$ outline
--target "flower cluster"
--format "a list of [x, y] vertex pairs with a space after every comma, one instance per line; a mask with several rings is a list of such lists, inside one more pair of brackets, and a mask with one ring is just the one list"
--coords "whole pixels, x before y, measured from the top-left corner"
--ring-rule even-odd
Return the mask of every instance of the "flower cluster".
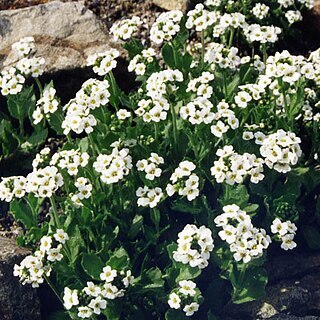
[[51, 158], [50, 157], [50, 153], [51, 151], [49, 147], [45, 147], [38, 153], [36, 155], [32, 163], [32, 165], [33, 169], [37, 169], [40, 167], [44, 167], [49, 164]]
[[76, 207], [81, 207], [82, 205], [81, 200], [90, 198], [92, 190], [92, 185], [87, 178], [82, 177], [78, 177], [75, 183], [75, 187], [77, 188], [77, 193], [73, 194], [70, 194], [71, 199], [73, 203]]
[[62, 150], [55, 153], [52, 157], [50, 163], [50, 165], [55, 166], [57, 166], [62, 169], [67, 169], [68, 174], [72, 176], [78, 175], [79, 167], [85, 167], [88, 163], [89, 159], [89, 155], [87, 152], [83, 152], [83, 153], [78, 150], [72, 149], [68, 150]]
[[154, 180], [156, 176], [157, 177], [161, 177], [162, 169], [158, 167], [160, 164], [164, 164], [164, 159], [156, 153], [151, 153], [150, 157], [146, 159], [139, 160], [136, 164], [138, 171], [143, 171], [146, 173], [145, 178], [149, 180]]
[[180, 30], [180, 22], [183, 16], [182, 12], [178, 10], [174, 10], [166, 12], [160, 14], [156, 21], [152, 26], [150, 32], [150, 40], [157, 44], [161, 44], [165, 41], [170, 41]]
[[54, 88], [50, 87], [45, 89], [41, 98], [37, 101], [37, 105], [35, 110], [32, 115], [33, 119], [34, 119], [33, 123], [36, 124], [40, 123], [44, 117], [50, 117], [50, 113], [51, 114], [57, 111], [59, 104], [59, 102], [55, 95], [56, 95], [56, 91]]
[[39, 287], [39, 284], [43, 283], [45, 277], [49, 277], [52, 269], [52, 264], [57, 261], [60, 261], [63, 257], [61, 251], [65, 242], [69, 239], [68, 234], [63, 231], [62, 229], [58, 229], [53, 236], [45, 236], [41, 238], [40, 243], [40, 249], [38, 250], [32, 255], [25, 257], [19, 265], [15, 264], [14, 267], [14, 276], [19, 277], [20, 281], [23, 285], [27, 284], [31, 284], [33, 288]]
[[93, 127], [97, 124], [97, 121], [90, 111], [98, 107], [106, 105], [109, 101], [110, 94], [108, 90], [109, 88], [109, 82], [106, 80], [101, 81], [94, 79], [89, 79], [82, 85], [81, 89], [77, 92], [76, 97], [69, 102], [63, 109], [66, 110], [66, 114], [65, 118], [62, 123], [63, 131], [65, 135], [69, 134], [71, 130], [72, 131], [78, 134], [84, 132], [89, 133], [93, 131]]
[[167, 184], [166, 191], [169, 197], [173, 196], [177, 191], [179, 195], [187, 197], [188, 201], [194, 200], [199, 194], [199, 177], [195, 173], [191, 173], [197, 168], [192, 162], [188, 161], [182, 161], [171, 176], [170, 179], [171, 183]]
[[258, 42], [262, 44], [270, 43], [274, 43], [278, 40], [278, 36], [281, 32], [281, 30], [279, 27], [271, 26], [262, 26], [258, 24], [252, 24], [250, 25], [244, 29], [244, 33], [249, 43], [256, 42]]
[[261, 156], [265, 158], [264, 160], [266, 164], [269, 168], [277, 171], [283, 173], [289, 172], [291, 169], [291, 165], [297, 164], [299, 158], [302, 154], [302, 151], [300, 147], [301, 139], [292, 132], [287, 132], [281, 129], [280, 128], [277, 132], [266, 136], [260, 148], [260, 152]]
[[93, 71], [100, 76], [103, 76], [109, 73], [112, 69], [116, 68], [117, 64], [116, 58], [118, 58], [120, 54], [118, 50], [112, 48], [112, 49], [106, 51], [102, 53], [96, 53], [92, 55], [89, 56], [87, 60], [87, 65], [89, 66], [93, 66]]
[[233, 256], [236, 261], [243, 261], [244, 263], [248, 263], [253, 259], [257, 259], [263, 255], [263, 250], [267, 249], [271, 242], [271, 238], [266, 233], [264, 229], [255, 228], [252, 224], [250, 216], [244, 211], [239, 208], [239, 206], [232, 204], [223, 207], [223, 213], [215, 218], [214, 221], [217, 227], [221, 227], [224, 229], [218, 233], [221, 239], [229, 244]]
[[33, 37], [26, 37], [22, 38], [17, 42], [12, 45], [12, 49], [13, 51], [18, 57], [23, 58], [29, 55], [35, 48], [35, 41]]
[[250, 181], [253, 183], [257, 183], [264, 179], [263, 170], [263, 165], [264, 161], [260, 158], [258, 158], [253, 154], [245, 153], [241, 155], [234, 151], [233, 146], [226, 146], [222, 149], [217, 149], [216, 155], [220, 157], [218, 161], [214, 161], [214, 166], [210, 169], [212, 174], [218, 183], [225, 182], [230, 185], [234, 185], [236, 183], [242, 183], [247, 176], [250, 176]]
[[138, 30], [138, 28], [142, 23], [142, 22], [138, 16], [134, 16], [129, 19], [120, 20], [113, 24], [111, 28], [110, 29], [110, 33], [113, 34], [115, 40], [121, 39], [123, 40], [127, 40], [131, 38]]
[[270, 9], [270, 7], [262, 3], [256, 3], [254, 7], [253, 7], [251, 11], [254, 16], [256, 17], [260, 20], [264, 19], [267, 16]]
[[211, 65], [211, 69], [214, 70], [216, 65], [223, 69], [227, 69], [228, 68], [234, 70], [241, 64], [241, 59], [239, 55], [238, 54], [238, 48], [234, 47], [229, 48], [225, 48], [225, 46], [219, 43], [215, 42], [210, 42], [206, 47], [205, 55], [204, 56], [204, 60], [210, 64]]
[[8, 95], [14, 95], [22, 91], [23, 85], [25, 82], [25, 77], [19, 73], [17, 69], [13, 67], [10, 67], [12, 68], [2, 70], [0, 76], [0, 82], [1, 94], [5, 96]]
[[216, 107], [218, 112], [214, 113], [213, 119], [215, 122], [210, 128], [213, 135], [219, 138], [221, 138], [225, 132], [226, 133], [230, 128], [233, 130], [237, 129], [239, 126], [239, 120], [237, 119], [233, 110], [231, 110], [229, 104], [224, 101], [220, 101]]
[[90, 318], [94, 315], [100, 315], [103, 310], [107, 308], [108, 300], [113, 300], [120, 297], [123, 297], [127, 288], [133, 284], [134, 278], [132, 275], [130, 270], [125, 271], [123, 270], [119, 272], [109, 266], [105, 266], [99, 278], [105, 283], [96, 284], [90, 281], [86, 285], [81, 291], [75, 290], [65, 287], [63, 299], [65, 308], [69, 310], [78, 305], [81, 304], [81, 306], [77, 307], [77, 317], [85, 319]]
[[138, 206], [148, 207], [152, 208], [156, 207], [159, 202], [160, 202], [163, 196], [163, 194], [162, 189], [158, 187], [154, 188], [150, 188], [146, 186], [142, 187], [144, 188], [140, 187], [136, 190], [136, 195], [138, 198], [137, 202]]
[[187, 14], [188, 18], [186, 24], [187, 29], [195, 28], [196, 31], [202, 31], [206, 30], [209, 26], [213, 25], [217, 20], [217, 14], [204, 9], [204, 5], [202, 4], [197, 4], [194, 10], [190, 10]]
[[206, 98], [202, 97], [196, 97], [193, 101], [189, 102], [186, 106], [182, 106], [180, 109], [180, 115], [183, 120], [187, 120], [192, 124], [194, 125], [202, 123], [208, 124], [212, 122], [214, 118], [214, 114], [212, 111], [213, 106], [211, 102]]
[[139, 108], [135, 110], [135, 114], [140, 117], [142, 117], [144, 122], [158, 122], [167, 118], [167, 112], [170, 108], [170, 106], [168, 102], [165, 98], [160, 98], [162, 99], [143, 99], [138, 102], [138, 106]]
[[93, 164], [93, 168], [99, 173], [101, 173], [101, 181], [107, 184], [111, 184], [116, 183], [124, 178], [124, 176], [128, 175], [132, 166], [132, 158], [129, 153], [129, 149], [125, 148], [119, 150], [117, 147], [114, 147], [110, 155], [100, 154], [96, 160]]
[[293, 222], [289, 221], [281, 222], [280, 218], [276, 218], [273, 222], [271, 226], [271, 230], [273, 234], [277, 235], [278, 238], [282, 241], [281, 248], [285, 250], [290, 250], [294, 249], [297, 245], [293, 240], [295, 236], [297, 229], [297, 228]]
[[154, 100], [160, 100], [164, 99], [168, 89], [172, 93], [177, 89], [175, 85], [170, 82], [183, 82], [183, 74], [178, 70], [164, 70], [159, 72], [155, 72], [148, 78], [146, 83], [147, 95]]
[[173, 252], [173, 259], [184, 264], [188, 264], [192, 267], [197, 267], [202, 269], [208, 266], [208, 261], [210, 258], [210, 253], [214, 247], [213, 241], [212, 234], [211, 230], [202, 225], [199, 229], [194, 225], [187, 224], [184, 228], [178, 235], [178, 241], [177, 239], [178, 246], [177, 250]]
[[213, 31], [213, 37], [217, 38], [221, 36], [226, 33], [226, 32], [232, 28], [233, 30], [239, 28], [243, 29], [248, 25], [245, 21], [245, 16], [239, 12], [236, 12], [232, 13], [225, 13], [222, 15], [217, 19], [218, 23], [214, 26]]
[[314, 79], [315, 71], [312, 63], [306, 62], [303, 56], [294, 56], [290, 54], [287, 50], [285, 50], [281, 52], [276, 52], [275, 56], [269, 56], [267, 60], [266, 67], [266, 75], [272, 78], [281, 78], [285, 83], [293, 84], [299, 80], [303, 75], [308, 79]]
[[44, 63], [45, 65], [45, 59], [43, 58], [36, 57], [33, 57], [29, 58], [23, 58], [17, 62], [16, 67], [16, 68], [22, 75], [27, 76], [31, 76], [35, 78], [36, 78], [42, 75], [44, 71], [43, 68]]
[[137, 76], [138, 75], [141, 76], [145, 74], [146, 70], [148, 64], [152, 63], [154, 60], [156, 55], [156, 51], [152, 48], [150, 48], [142, 50], [141, 54], [137, 54], [137, 55], [133, 57], [128, 66], [128, 71], [131, 72], [135, 72]]
[[213, 74], [209, 72], [203, 72], [200, 77], [193, 79], [189, 81], [188, 86], [186, 92], [191, 92], [196, 93], [197, 96], [209, 99], [211, 96], [213, 92], [213, 88], [211, 87], [209, 83], [214, 79], [214, 74]]
[[289, 24], [290, 25], [294, 23], [302, 20], [302, 15], [300, 11], [296, 10], [288, 10], [285, 14], [286, 19], [288, 20]]
[[168, 303], [171, 309], [182, 309], [185, 313], [186, 316], [191, 316], [198, 311], [200, 305], [199, 305], [198, 301], [201, 293], [194, 282], [190, 280], [183, 280], [179, 282], [179, 287], [175, 289], [170, 293]]
[[43, 198], [50, 197], [57, 191], [59, 187], [61, 187], [64, 183], [62, 175], [58, 171], [58, 169], [54, 166], [47, 166], [42, 169], [35, 169], [27, 175], [26, 192], [29, 193], [33, 193], [37, 197]]
[[10, 176], [12, 177], [2, 178], [0, 184], [0, 200], [3, 201], [10, 202], [15, 198], [21, 198], [25, 195], [26, 191], [26, 183], [27, 181], [25, 177], [21, 176]]

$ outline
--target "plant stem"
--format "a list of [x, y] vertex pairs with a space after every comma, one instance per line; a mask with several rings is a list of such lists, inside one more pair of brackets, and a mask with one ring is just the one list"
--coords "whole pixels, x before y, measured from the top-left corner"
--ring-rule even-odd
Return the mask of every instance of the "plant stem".
[[170, 103], [171, 116], [172, 116], [173, 130], [173, 134], [175, 149], [177, 146], [177, 121], [176, 117], [175, 110], [174, 106], [171, 104]]
[[29, 197], [25, 197], [25, 199], [32, 212], [33, 217], [33, 221], [36, 226], [37, 223], [37, 213], [35, 209], [33, 207], [29, 199], [27, 198]]
[[63, 306], [63, 303], [64, 305], [63, 301], [60, 296], [58, 292], [49, 278], [50, 277], [48, 277], [45, 275], [43, 276], [45, 280], [51, 289], [57, 297]]
[[60, 222], [57, 210], [56, 204], [54, 199], [52, 195], [50, 198], [50, 202], [53, 210], [53, 219], [55, 223], [57, 228], [61, 228]]
[[205, 33], [204, 35], [204, 30], [202, 30], [201, 33], [201, 68], [203, 68], [204, 64], [204, 54], [205, 50], [204, 45], [204, 39]]
[[43, 89], [41, 84], [38, 78], [34, 78], [35, 81], [39, 90], [40, 94], [41, 97], [43, 94]]
[[232, 48], [230, 47], [232, 46], [235, 32], [235, 29], [233, 28], [231, 28], [229, 39], [228, 46], [228, 48]]
[[[109, 73], [112, 89], [114, 97], [119, 98], [118, 96], [118, 92], [117, 92], [118, 90], [117, 83], [114, 76], [112, 71], [109, 72]], [[117, 103], [115, 102], [114, 106], [117, 112], [119, 109]]]
[[247, 265], [245, 262], [242, 267], [240, 272], [239, 281], [238, 283], [239, 287], [243, 287], [243, 282], [247, 267]]
[[158, 140], [158, 127], [156, 123], [154, 123], [155, 138], [156, 143]]

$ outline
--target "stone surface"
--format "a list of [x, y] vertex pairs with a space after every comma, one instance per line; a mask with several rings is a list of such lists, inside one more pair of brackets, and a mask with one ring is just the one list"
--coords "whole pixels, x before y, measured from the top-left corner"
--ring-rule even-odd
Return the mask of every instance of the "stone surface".
[[299, 255], [285, 255], [281, 257], [273, 259], [268, 262], [267, 268], [269, 276], [269, 284], [266, 291], [266, 298], [261, 301], [255, 301], [243, 304], [237, 305], [229, 303], [222, 312], [222, 318], [230, 320], [242, 319], [251, 320], [260, 320], [264, 319], [277, 320], [320, 320], [320, 254], [308, 255]]
[[154, 5], [158, 6], [163, 9], [168, 10], [180, 10], [186, 13], [188, 5], [189, 1], [187, 0], [153, 0], [151, 1], [155, 4]]
[[112, 42], [111, 37], [104, 31], [101, 23], [93, 13], [84, 6], [83, 2], [69, 2], [65, 3], [58, 1], [54, 1], [48, 3], [21, 9], [13, 10], [8, 10], [0, 12], [0, 67], [8, 65], [14, 62], [14, 57], [11, 52], [11, 45], [22, 37], [31, 36], [35, 38], [37, 50], [36, 56], [43, 57], [46, 59], [46, 72], [52, 72], [81, 68], [86, 65], [86, 59], [88, 55], [94, 52], [99, 52], [115, 46]]
[[18, 263], [28, 254], [27, 250], [17, 247], [15, 240], [0, 237], [0, 316], [0, 320], [40, 320], [40, 303], [35, 289], [33, 289], [29, 286], [23, 286], [19, 283], [18, 279], [13, 276], [13, 268], [14, 264]]

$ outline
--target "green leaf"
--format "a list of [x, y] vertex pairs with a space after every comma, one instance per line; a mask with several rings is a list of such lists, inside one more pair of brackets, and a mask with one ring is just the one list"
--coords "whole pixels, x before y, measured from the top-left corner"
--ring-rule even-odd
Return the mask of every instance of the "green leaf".
[[57, 134], [61, 135], [63, 134], [62, 123], [64, 116], [63, 117], [63, 112], [59, 107], [58, 110], [50, 115], [51, 116], [47, 118], [48, 123], [50, 124], [51, 128], [55, 130]]
[[139, 40], [132, 38], [130, 41], [126, 42], [123, 46], [128, 52], [128, 53], [130, 60], [135, 56], [138, 54], [142, 53], [141, 52], [144, 48], [143, 44]]
[[128, 237], [131, 239], [136, 237], [138, 233], [142, 230], [143, 222], [143, 216], [139, 215], [136, 215], [133, 220], [129, 231], [128, 233]]
[[189, 318], [184, 315], [183, 311], [176, 310], [172, 309], [170, 309], [166, 312], [165, 316], [165, 320], [185, 320]]
[[78, 225], [75, 224], [74, 220], [73, 223], [69, 225], [67, 232], [69, 236], [68, 244], [71, 252], [71, 264], [74, 264], [77, 259], [78, 259], [82, 249], [86, 246], [85, 245]]
[[162, 56], [165, 62], [169, 67], [174, 69], [176, 67], [175, 64], [174, 54], [175, 56], [174, 48], [168, 43], [166, 43], [162, 48]]
[[178, 282], [182, 280], [188, 280], [197, 278], [201, 273], [201, 269], [200, 269], [197, 267], [192, 267], [188, 264], [185, 265], [181, 263], [177, 263], [177, 265], [179, 268], [179, 274], [176, 280]]
[[246, 270], [245, 275], [241, 280], [241, 271], [239, 276], [235, 276], [237, 283], [232, 282], [234, 289], [232, 299], [234, 303], [239, 304], [263, 298], [265, 295], [265, 287], [268, 281], [267, 272], [262, 268], [251, 268]]
[[114, 269], [120, 270], [125, 268], [128, 267], [130, 260], [129, 262], [129, 257], [125, 249], [124, 248], [120, 248], [114, 252], [109, 259], [106, 264], [110, 266]]
[[220, 203], [224, 206], [226, 205], [235, 204], [242, 208], [248, 205], [249, 195], [246, 186], [242, 185], [233, 186], [229, 185], [224, 185], [224, 188], [223, 195], [222, 199], [219, 199]]
[[14, 199], [10, 204], [10, 210], [14, 216], [15, 220], [22, 222], [27, 229], [30, 229], [37, 226], [37, 221], [32, 212], [28, 204], [27, 204], [22, 200], [18, 200]]
[[122, 301], [117, 301], [117, 303], [112, 304], [108, 304], [107, 308], [102, 313], [106, 315], [108, 320], [120, 320], [123, 307], [123, 305]]
[[101, 259], [95, 254], [92, 253], [88, 254], [84, 254], [82, 258], [81, 264], [85, 272], [91, 277], [96, 280], [100, 280], [100, 275], [102, 271], [102, 270], [105, 265]]
[[142, 282], [147, 284], [143, 285], [144, 289], [150, 289], [163, 288], [164, 284], [164, 280], [162, 278], [162, 274], [161, 270], [157, 267], [149, 269], [146, 273], [143, 274], [143, 278]]
[[35, 146], [37, 146], [45, 142], [46, 139], [48, 135], [48, 129], [46, 128], [42, 129], [36, 129], [31, 136], [29, 136], [27, 141], [32, 145]]
[[9, 112], [11, 116], [20, 121], [23, 121], [27, 116], [29, 111], [35, 108], [36, 100], [36, 98], [33, 91], [33, 87], [28, 87], [30, 88], [24, 88], [21, 92], [16, 95], [11, 95], [9, 96], [7, 101], [8, 107]]
[[188, 202], [188, 203], [182, 200], [177, 200], [171, 204], [171, 209], [175, 211], [194, 214], [199, 214], [201, 211], [201, 209], [193, 206], [193, 205]]

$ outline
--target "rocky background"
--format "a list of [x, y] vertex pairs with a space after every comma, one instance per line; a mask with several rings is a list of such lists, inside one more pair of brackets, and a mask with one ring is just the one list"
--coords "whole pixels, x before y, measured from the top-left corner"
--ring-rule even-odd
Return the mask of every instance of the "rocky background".
[[[197, 1], [185, 0], [94, 0], [76, 1], [20, 0], [0, 0], [0, 69], [15, 62], [10, 53], [11, 44], [26, 36], [34, 36], [37, 46], [37, 56], [44, 56], [47, 62], [46, 73], [41, 80], [45, 82], [53, 79], [62, 102], [68, 101], [80, 87], [83, 82], [94, 74], [85, 66], [87, 54], [104, 50], [110, 47], [119, 47], [108, 33], [108, 29], [113, 22], [125, 16], [139, 15], [150, 25], [158, 13], [165, 10], [179, 9], [185, 11]], [[269, 282], [265, 299], [240, 305], [228, 304], [221, 312], [221, 320], [257, 320], [261, 319], [284, 320], [320, 320], [320, 253], [294, 253], [282, 253], [282, 257], [274, 258], [267, 263]], [[13, 236], [17, 229], [12, 227], [12, 222], [9, 217], [1, 217], [0, 222], [0, 320], [29, 320], [47, 319], [44, 310], [51, 311], [55, 305], [53, 296], [45, 288], [40, 291], [21, 286], [12, 274], [13, 265], [21, 261], [28, 251], [17, 247], [14, 240], [4, 236]], [[298, 47], [295, 42], [291, 47], [303, 54], [320, 46], [320, 0], [316, 0], [317, 6], [301, 26], [302, 36]], [[128, 78], [123, 59], [116, 75], [124, 89], [129, 89], [133, 79]], [[145, 37], [142, 31], [141, 38]], [[290, 48], [290, 43], [285, 44]]]

